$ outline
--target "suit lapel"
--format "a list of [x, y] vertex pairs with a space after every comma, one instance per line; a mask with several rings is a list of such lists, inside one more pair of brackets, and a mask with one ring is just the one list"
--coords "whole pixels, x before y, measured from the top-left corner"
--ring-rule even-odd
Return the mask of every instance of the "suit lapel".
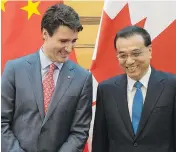
[[57, 106], [57, 105], [61, 99], [64, 95], [66, 91], [71, 83], [74, 77], [74, 64], [70, 61], [68, 60], [63, 66], [60, 72], [57, 82], [55, 90], [53, 96], [51, 100], [51, 104], [49, 105], [48, 112], [46, 114], [45, 118], [43, 122], [43, 126], [44, 125], [51, 115]]
[[139, 127], [135, 138], [137, 138], [141, 132], [144, 128], [153, 110], [156, 105], [159, 98], [164, 88], [163, 82], [162, 84], [164, 78], [160, 77], [162, 76], [156, 72], [153, 68], [152, 71], [149, 81], [147, 92], [145, 100], [143, 109], [140, 122], [139, 125]]
[[32, 90], [30, 90], [34, 92], [34, 93], [37, 104], [39, 110], [40, 116], [41, 114], [41, 119], [44, 120], [44, 110], [43, 99], [42, 82], [41, 71], [41, 67], [39, 55], [39, 52], [38, 52], [34, 54], [28, 58], [27, 63], [28, 64], [27, 69], [26, 68], [29, 77], [30, 83], [31, 81]]
[[118, 90], [118, 92], [114, 93], [116, 101], [117, 101], [117, 105], [120, 112], [121, 116], [126, 128], [131, 136], [134, 137], [132, 126], [132, 125], [130, 117], [128, 108], [127, 95], [127, 77], [124, 73], [120, 79], [115, 82], [118, 88], [116, 91]]

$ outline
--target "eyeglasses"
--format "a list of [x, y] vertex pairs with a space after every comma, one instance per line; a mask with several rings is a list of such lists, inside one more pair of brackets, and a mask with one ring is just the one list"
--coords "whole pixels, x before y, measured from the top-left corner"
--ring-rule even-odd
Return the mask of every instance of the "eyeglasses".
[[144, 48], [133, 50], [135, 51], [129, 54], [123, 53], [119, 53], [118, 52], [117, 57], [119, 60], [123, 60], [124, 61], [128, 59], [129, 56], [131, 59], [136, 59], [144, 54], [145, 51], [144, 51], [146, 47]]

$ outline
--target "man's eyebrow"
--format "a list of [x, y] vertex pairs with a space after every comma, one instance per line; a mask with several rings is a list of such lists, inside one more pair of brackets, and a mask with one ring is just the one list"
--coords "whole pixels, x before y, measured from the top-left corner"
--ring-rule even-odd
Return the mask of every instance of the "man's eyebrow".
[[124, 53], [124, 51], [117, 51], [118, 54]]
[[143, 50], [139, 49], [136, 49], [132, 50], [132, 52], [141, 52]]
[[62, 38], [59, 40], [68, 40], [70, 39]]
[[72, 39], [74, 40], [78, 40], [78, 38], [74, 38], [76, 39]]
[[[141, 52], [141, 49], [134, 49], [130, 52]], [[120, 54], [124, 53], [124, 51], [117, 51], [118, 54]]]

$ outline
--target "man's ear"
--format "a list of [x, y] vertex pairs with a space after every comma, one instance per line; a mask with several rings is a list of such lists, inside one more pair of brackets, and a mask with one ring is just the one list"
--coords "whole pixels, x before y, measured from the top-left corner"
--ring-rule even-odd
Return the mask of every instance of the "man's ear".
[[47, 40], [48, 38], [48, 33], [46, 29], [44, 29], [43, 28], [42, 33], [43, 40]]
[[149, 45], [148, 47], [150, 55], [150, 60], [152, 57], [152, 45]]

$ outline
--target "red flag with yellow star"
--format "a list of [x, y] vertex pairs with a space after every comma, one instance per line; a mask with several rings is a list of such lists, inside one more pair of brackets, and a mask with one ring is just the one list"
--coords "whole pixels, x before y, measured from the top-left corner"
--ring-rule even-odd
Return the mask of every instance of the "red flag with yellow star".
[[[2, 16], [1, 20], [2, 30], [1, 28], [2, 36], [2, 41], [1, 39], [2, 47], [2, 63], [1, 67], [3, 72], [3, 70], [4, 66], [7, 61], [16, 58], [29, 54], [36, 52], [41, 46], [43, 42], [40, 28], [42, 16], [49, 6], [53, 5], [57, 3], [61, 3], [64, 1], [34, 1], [30, 0], [26, 1], [18, 1], [2, 0], [1, 3], [1, 10]], [[77, 62], [74, 50], [73, 52], [70, 56], [70, 57], [73, 61]]]

